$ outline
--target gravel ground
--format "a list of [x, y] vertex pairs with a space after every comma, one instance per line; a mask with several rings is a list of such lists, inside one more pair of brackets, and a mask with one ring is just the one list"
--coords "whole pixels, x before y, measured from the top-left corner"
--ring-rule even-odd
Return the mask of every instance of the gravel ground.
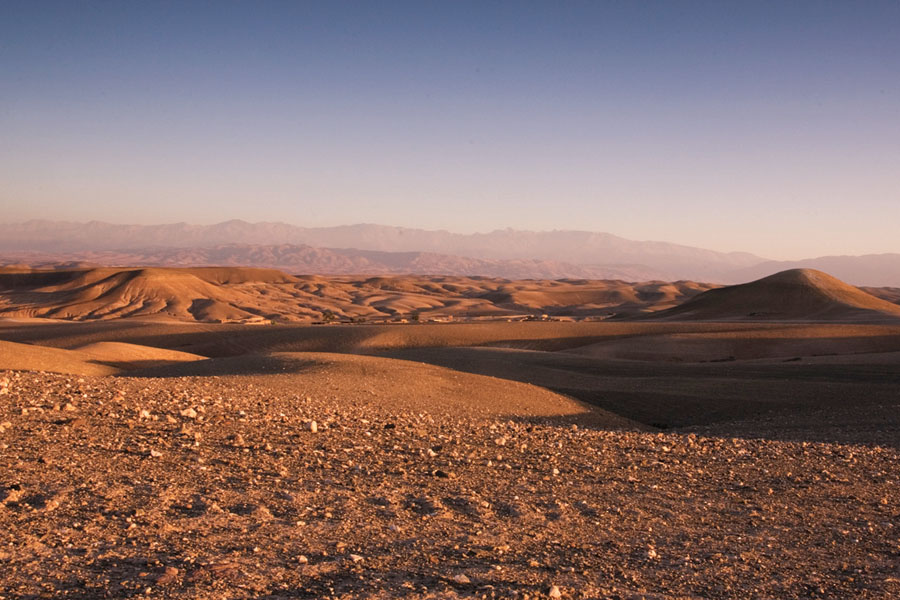
[[584, 429], [543, 420], [504, 421], [450, 416], [434, 411], [385, 410], [376, 403], [305, 396], [303, 389], [259, 386], [247, 377], [111, 378], [0, 372], [0, 598], [622, 598], [900, 598], [900, 477], [897, 445], [854, 445]]

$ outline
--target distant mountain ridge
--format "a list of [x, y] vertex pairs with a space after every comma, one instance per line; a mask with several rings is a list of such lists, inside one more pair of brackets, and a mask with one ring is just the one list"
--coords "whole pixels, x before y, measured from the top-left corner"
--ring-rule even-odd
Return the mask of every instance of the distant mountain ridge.
[[206, 248], [173, 248], [167, 247], [112, 251], [31, 252], [8, 252], [0, 257], [0, 264], [20, 263], [34, 267], [51, 268], [85, 266], [141, 266], [156, 267], [251, 266], [277, 269], [294, 274], [351, 275], [410, 274], [497, 277], [515, 279], [598, 279], [641, 281], [666, 279], [660, 271], [639, 265], [575, 265], [557, 261], [535, 260], [497, 260], [477, 259], [423, 252], [392, 252], [323, 248], [292, 244], [266, 245], [231, 244]]
[[236, 219], [212, 225], [171, 224], [157, 225], [124, 225], [93, 221], [86, 223], [34, 220], [23, 223], [0, 225], [0, 258], [5, 262], [89, 262], [106, 265], [190, 266], [219, 264], [278, 268], [293, 272], [335, 274], [408, 273], [524, 278], [571, 278], [640, 280], [696, 280], [726, 284], [745, 282], [791, 268], [811, 268], [826, 271], [853, 285], [900, 287], [900, 254], [820, 257], [797, 261], [772, 261], [747, 253], [726, 253], [664, 242], [630, 240], [607, 233], [580, 231], [520, 231], [508, 229], [485, 233], [465, 234], [369, 224], [311, 228], [275, 222], [250, 223]]
[[855, 285], [887, 286], [900, 287], [900, 253], [887, 253], [856, 256], [829, 256], [793, 261], [768, 261], [735, 271], [734, 276], [736, 281], [745, 281], [764, 277], [773, 273], [789, 269], [813, 269], [826, 272], [837, 278]]
[[645, 242], [629, 240], [611, 234], [582, 231], [553, 231], [541, 232], [502, 230], [486, 233], [466, 234], [366, 224], [332, 227], [308, 228], [279, 223], [250, 223], [236, 219], [213, 225], [192, 225], [184, 223], [161, 225], [120, 225], [101, 222], [77, 223], [35, 220], [23, 223], [0, 225], [0, 251], [9, 252], [34, 251], [56, 253], [68, 253], [90, 251], [118, 251], [153, 248], [212, 248], [225, 245], [291, 245], [373, 252], [413, 252], [487, 261], [554, 261], [572, 265], [613, 268], [622, 265], [632, 265], [645, 272], [653, 272], [666, 279], [692, 279], [719, 280], [733, 270], [758, 264], [765, 259], [746, 253], [724, 253], [664, 242]]

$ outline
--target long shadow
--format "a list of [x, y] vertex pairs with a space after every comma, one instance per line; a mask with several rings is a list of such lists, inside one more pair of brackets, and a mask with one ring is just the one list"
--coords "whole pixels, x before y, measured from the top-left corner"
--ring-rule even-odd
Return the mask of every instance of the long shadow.
[[[491, 338], [479, 325], [347, 326], [296, 326], [158, 325], [143, 323], [114, 322], [97, 324], [83, 330], [88, 342], [99, 338], [191, 351], [207, 356], [239, 356], [255, 352], [292, 351], [361, 353], [429, 363], [461, 371], [530, 383], [553, 390], [659, 429], [712, 426], [727, 424], [782, 415], [784, 419], [796, 419], [820, 411], [852, 407], [861, 419], [872, 406], [900, 406], [900, 363], [853, 363], [858, 357], [834, 364], [807, 364], [805, 357], [792, 357], [782, 362], [735, 361], [718, 363], [648, 362], [598, 359], [569, 353], [517, 350], [508, 348], [557, 349], [641, 334], [638, 330], [588, 326], [545, 330], [540, 322], [526, 327], [490, 328], [491, 335], [508, 332], [506, 339]], [[0, 337], [22, 341], [78, 339], [79, 323], [0, 328]], [[255, 363], [246, 357], [219, 364], [209, 374], [266, 374], [279, 371], [278, 364], [265, 359]], [[826, 338], [830, 346], [869, 344], [876, 348], [891, 350], [900, 344], [900, 334]], [[695, 331], [733, 330], [733, 324], [667, 324], [664, 330]], [[450, 347], [456, 338], [467, 337], [478, 331], [481, 346], [472, 348]], [[419, 348], [390, 349], [391, 339], [378, 337], [402, 329], [405, 336], [399, 341]], [[174, 376], [176, 367], [162, 367], [154, 376]], [[788, 324], [777, 324], [768, 327], [752, 326], [756, 331], [790, 328]], [[645, 334], [661, 333], [664, 329], [648, 325]], [[552, 331], [563, 337], [543, 337]], [[840, 437], [832, 427], [832, 438]], [[852, 413], [846, 419], [858, 420]]]
[[249, 352], [276, 351], [307, 351], [368, 353], [388, 350], [398, 345], [395, 339], [380, 339], [385, 334], [399, 333], [406, 347], [439, 347], [467, 345], [552, 351], [568, 349], [609, 340], [656, 334], [702, 332], [743, 331], [785, 328], [784, 324], [650, 323], [494, 323], [418, 324], [414, 325], [374, 324], [340, 325], [301, 325], [283, 324], [264, 326], [256, 325], [158, 322], [124, 319], [120, 320], [17, 325], [0, 324], [0, 338], [12, 341], [71, 347], [101, 338], [105, 341], [117, 341], [192, 352], [211, 357], [232, 356]]
[[195, 376], [199, 377], [208, 376], [239, 375], [269, 375], [285, 373], [296, 374], [316, 367], [320, 364], [315, 360], [283, 356], [259, 355], [249, 354], [238, 356], [183, 362], [174, 362], [162, 365], [156, 364], [131, 372], [125, 371], [117, 375], [121, 377], [156, 378]]
[[[675, 431], [688, 428], [706, 428], [711, 435], [857, 443], [900, 444], [900, 364], [856, 364], [750, 363], [685, 364], [626, 361], [605, 361], [558, 353], [501, 351], [484, 348], [442, 349], [435, 348], [387, 352], [380, 355], [410, 360], [416, 360], [461, 371], [493, 376], [541, 386], [657, 429]], [[869, 415], [879, 410], [880, 421], [873, 423]], [[783, 424], [797, 424], [790, 432]]]

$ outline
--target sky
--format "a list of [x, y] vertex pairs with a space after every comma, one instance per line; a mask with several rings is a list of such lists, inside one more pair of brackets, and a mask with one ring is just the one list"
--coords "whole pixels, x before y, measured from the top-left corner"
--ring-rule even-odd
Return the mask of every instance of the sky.
[[11, 223], [35, 218], [132, 223], [279, 221], [305, 226], [374, 223], [469, 233], [502, 229], [603, 231], [638, 240], [662, 240], [725, 251], [746, 251], [774, 259], [900, 251], [900, 2], [737, 2], [603, 1], [231, 2], [52, 2], [3, 0], [0, 11], [0, 221]]

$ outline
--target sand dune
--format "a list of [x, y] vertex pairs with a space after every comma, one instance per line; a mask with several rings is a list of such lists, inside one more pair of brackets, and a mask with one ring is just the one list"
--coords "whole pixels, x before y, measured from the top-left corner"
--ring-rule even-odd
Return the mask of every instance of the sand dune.
[[879, 321], [900, 318], [900, 306], [874, 296], [847, 284], [823, 272], [809, 269], [795, 269], [782, 272], [750, 283], [711, 290], [697, 296], [676, 307], [650, 316], [655, 319], [682, 320], [751, 320], [838, 321]]

